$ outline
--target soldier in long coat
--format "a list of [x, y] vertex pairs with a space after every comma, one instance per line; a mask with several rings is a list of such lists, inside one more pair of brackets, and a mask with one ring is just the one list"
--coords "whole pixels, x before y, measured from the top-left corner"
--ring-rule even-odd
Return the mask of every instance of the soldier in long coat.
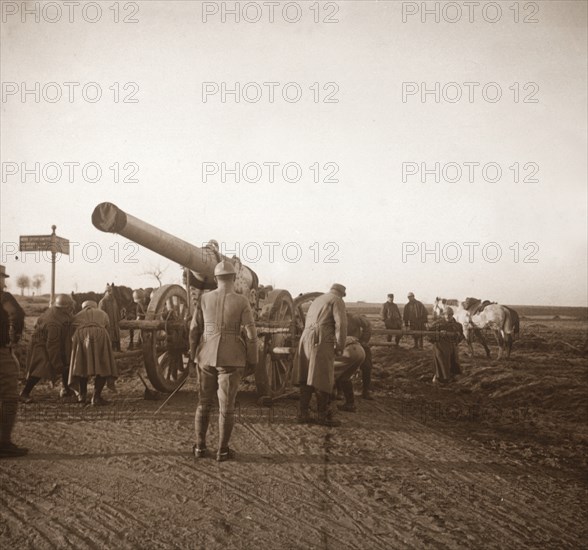
[[[405, 326], [413, 330], [425, 330], [428, 317], [428, 313], [424, 305], [419, 301], [415, 299], [414, 293], [410, 292], [408, 294], [408, 303], [404, 306], [403, 317]], [[423, 349], [423, 339], [422, 335], [413, 335], [414, 341], [414, 349]]]
[[35, 386], [42, 378], [55, 382], [60, 376], [62, 380], [61, 396], [67, 395], [70, 391], [63, 378], [68, 369], [71, 347], [71, 337], [70, 326], [72, 318], [73, 302], [68, 294], [58, 294], [55, 300], [55, 304], [40, 315], [36, 322], [27, 355], [27, 377], [24, 388], [21, 394], [21, 400], [25, 402], [30, 401], [30, 393]]
[[[380, 312], [381, 318], [384, 323], [386, 329], [402, 329], [402, 318], [398, 306], [394, 302], [394, 294], [391, 293], [387, 295], [387, 301], [383, 304]], [[397, 348], [403, 335], [395, 335], [395, 341]], [[387, 334], [387, 342], [391, 342], [392, 338], [392, 334]]]
[[[236, 271], [231, 262], [222, 260], [215, 268], [214, 273], [218, 286], [216, 290], [203, 294], [193, 316], [190, 328], [190, 358], [198, 364], [199, 398], [195, 419], [196, 443], [193, 447], [193, 453], [198, 459], [207, 455], [206, 438], [212, 405], [216, 393], [219, 404], [219, 442], [217, 456], [217, 461], [221, 462], [233, 458], [234, 452], [228, 447], [234, 425], [235, 401], [241, 378], [246, 367], [252, 368], [258, 362], [258, 344], [253, 315], [248, 299], [244, 296], [236, 293], [235, 286]], [[241, 336], [244, 330], [246, 340]]]
[[108, 331], [109, 321], [108, 315], [97, 307], [96, 302], [89, 300], [82, 303], [82, 310], [74, 316], [72, 326], [73, 331], [71, 362], [69, 380], [69, 384], [78, 387], [78, 402], [85, 403], [87, 399], [87, 382], [90, 377], [95, 377], [94, 386], [94, 392], [91, 401], [92, 405], [105, 405], [106, 401], [101, 396], [104, 386], [108, 379], [118, 377], [118, 368], [114, 356]]
[[311, 420], [309, 414], [309, 407], [312, 396], [315, 391], [317, 395], [318, 423], [330, 426], [337, 426], [341, 423], [331, 417], [329, 405], [335, 382], [334, 367], [335, 354], [341, 355], [344, 349], [347, 335], [347, 322], [345, 306], [342, 298], [346, 295], [345, 286], [335, 283], [328, 292], [316, 298], [311, 305], [306, 316], [305, 327], [300, 340], [296, 363], [296, 371], [300, 386], [300, 402], [298, 422], [308, 424]]
[[455, 375], [461, 374], [461, 368], [458, 353], [458, 345], [463, 337], [463, 330], [462, 325], [453, 318], [453, 308], [447, 307], [443, 314], [443, 318], [436, 321], [430, 326], [430, 330], [439, 332], [432, 337], [435, 375], [432, 382], [446, 383], [451, 382]]
[[113, 285], [107, 285], [104, 296], [100, 301], [98, 305], [99, 309], [103, 310], [108, 315], [109, 321], [109, 335], [112, 343], [113, 351], [121, 351], [120, 342], [120, 330], [119, 326], [120, 316], [120, 310], [113, 292]]
[[18, 388], [19, 366], [13, 354], [13, 349], [20, 339], [24, 329], [25, 313], [12, 294], [4, 291], [4, 280], [9, 276], [5, 271], [5, 266], [0, 264], [0, 458], [10, 458], [22, 456], [28, 453], [28, 448], [18, 447], [12, 440], [12, 434], [16, 421], [18, 406]]

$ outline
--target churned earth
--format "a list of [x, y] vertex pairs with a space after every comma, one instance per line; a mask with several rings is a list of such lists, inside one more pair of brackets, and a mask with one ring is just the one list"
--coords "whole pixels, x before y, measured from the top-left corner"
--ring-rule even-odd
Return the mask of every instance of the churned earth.
[[[192, 455], [195, 377], [156, 415], [162, 401], [145, 401], [133, 358], [122, 360], [117, 394], [105, 394], [111, 405], [97, 409], [59, 401], [55, 390], [44, 384], [35, 389], [36, 402], [21, 406], [15, 441], [32, 449], [27, 457], [0, 461], [0, 548], [46, 549], [127, 548], [235, 549], [264, 548], [287, 549], [494, 548], [580, 548], [588, 541], [585, 523], [588, 507], [586, 474], [588, 369], [585, 352], [587, 322], [579, 320], [526, 321], [510, 360], [470, 359], [461, 348], [465, 375], [448, 387], [433, 385], [430, 343], [421, 352], [410, 350], [407, 337], [398, 348], [373, 347], [375, 401], [357, 400], [358, 412], [338, 414], [344, 425], [338, 428], [295, 424], [297, 400], [284, 397], [269, 408], [257, 407], [253, 381], [244, 381], [238, 399], [237, 422], [231, 443], [238, 454], [234, 462], [217, 463], [213, 458], [195, 459]], [[215, 450], [217, 431], [213, 421], [209, 446]]]

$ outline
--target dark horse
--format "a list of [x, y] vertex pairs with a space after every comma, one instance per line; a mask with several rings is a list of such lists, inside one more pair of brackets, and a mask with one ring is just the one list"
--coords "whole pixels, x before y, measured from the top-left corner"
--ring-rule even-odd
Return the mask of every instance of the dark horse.
[[[113, 282], [109, 286], [112, 290], [112, 295], [118, 306], [120, 320], [133, 320], [137, 318], [137, 305], [133, 299], [133, 289], [122, 285], [116, 286]], [[73, 293], [72, 291], [71, 296], [74, 302], [74, 313], [81, 311], [81, 304], [87, 300], [92, 300], [99, 304], [105, 293], [90, 292], [82, 293]], [[133, 349], [134, 331], [129, 330], [130, 342], [129, 349]]]

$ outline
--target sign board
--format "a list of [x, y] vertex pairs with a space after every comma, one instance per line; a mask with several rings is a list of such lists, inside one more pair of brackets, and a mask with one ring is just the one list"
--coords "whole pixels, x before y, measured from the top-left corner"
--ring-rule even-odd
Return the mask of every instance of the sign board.
[[20, 236], [19, 249], [22, 252], [50, 251], [67, 255], [69, 255], [69, 240], [53, 235], [30, 235], [28, 236]]

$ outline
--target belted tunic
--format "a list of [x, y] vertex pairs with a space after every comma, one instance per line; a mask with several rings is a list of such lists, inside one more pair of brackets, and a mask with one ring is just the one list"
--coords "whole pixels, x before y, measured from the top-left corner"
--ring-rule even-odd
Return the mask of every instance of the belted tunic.
[[244, 367], [248, 364], [256, 364], [258, 359], [257, 339], [245, 341], [242, 334], [242, 329], [254, 324], [253, 314], [249, 302], [245, 297], [234, 292], [227, 292], [221, 288], [202, 295], [199, 306], [196, 310], [192, 319], [190, 330], [190, 338], [191, 346], [198, 344], [195, 356], [195, 361], [202, 366], [206, 365], [216, 367]]

